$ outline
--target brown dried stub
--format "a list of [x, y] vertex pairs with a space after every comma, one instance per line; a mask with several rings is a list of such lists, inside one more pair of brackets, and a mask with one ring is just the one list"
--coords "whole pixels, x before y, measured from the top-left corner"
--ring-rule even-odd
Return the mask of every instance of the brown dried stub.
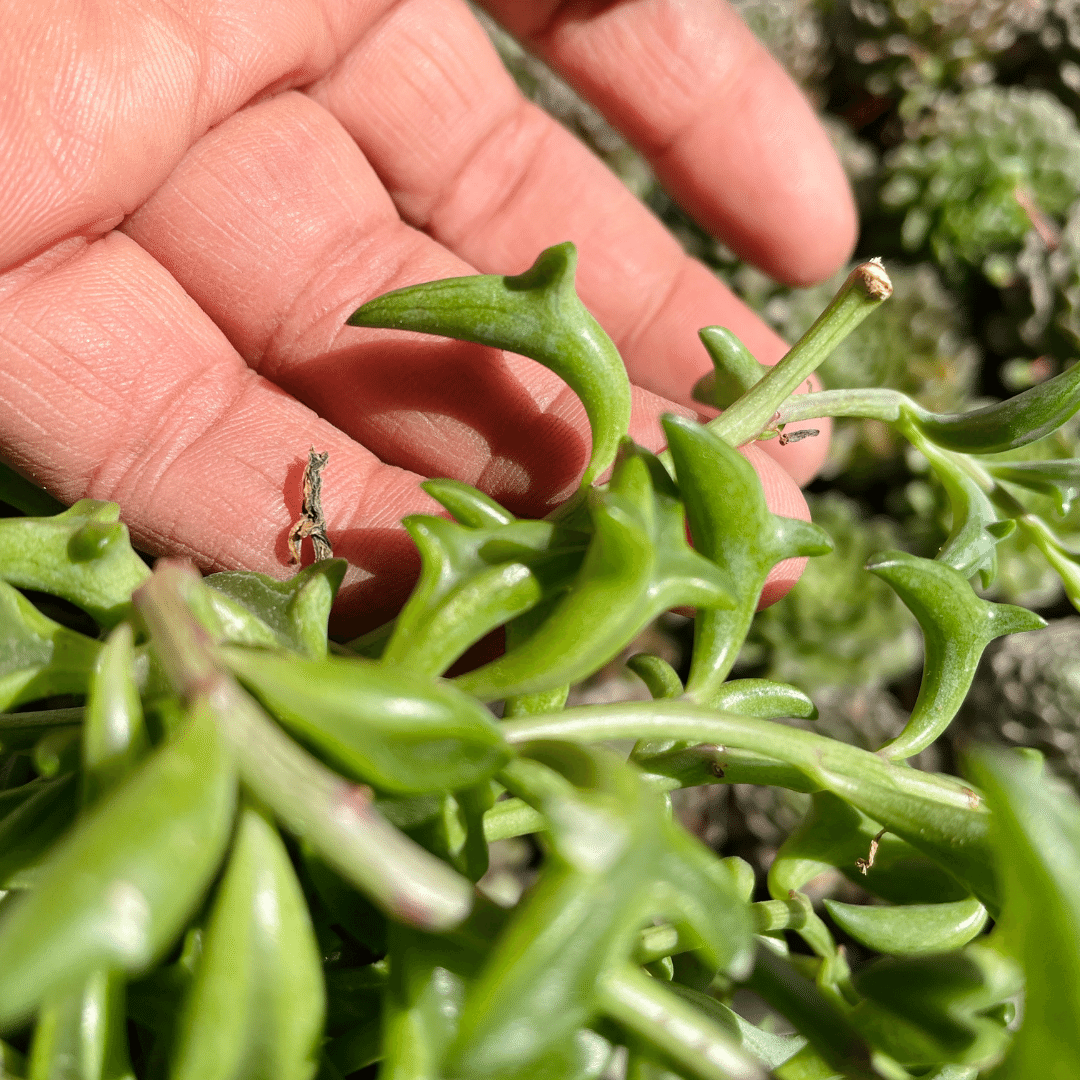
[[302, 481], [302, 502], [301, 515], [289, 530], [288, 543], [291, 565], [298, 565], [301, 561], [301, 545], [305, 538], [311, 538], [315, 561], [333, 558], [333, 551], [327, 535], [325, 520], [321, 503], [321, 472], [328, 460], [328, 452], [318, 453], [311, 446]]

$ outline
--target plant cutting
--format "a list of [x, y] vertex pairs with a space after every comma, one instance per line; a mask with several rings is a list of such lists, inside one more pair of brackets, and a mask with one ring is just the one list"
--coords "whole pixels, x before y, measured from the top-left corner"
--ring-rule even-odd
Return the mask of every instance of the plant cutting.
[[[1028, 485], [1073, 497], [1077, 462], [1003, 463], [997, 455], [1041, 438], [1080, 410], [1080, 365], [1007, 400], [964, 414], [936, 414], [898, 391], [861, 388], [791, 396], [843, 338], [890, 296], [889, 276], [878, 262], [858, 266], [820, 317], [777, 366], [765, 369], [728, 330], [701, 332], [716, 371], [696, 392], [724, 410], [708, 424], [666, 416], [667, 452], [656, 456], [628, 440], [629, 388], [618, 352], [574, 293], [575, 250], [568, 243], [546, 250], [525, 275], [456, 278], [388, 293], [356, 310], [349, 323], [441, 334], [523, 353], [554, 370], [579, 394], [593, 428], [592, 453], [577, 493], [547, 520], [520, 520], [479, 490], [448, 479], [424, 483], [449, 516], [414, 515], [403, 522], [421, 554], [421, 578], [395, 621], [350, 643], [328, 640], [327, 619], [346, 564], [323, 557], [282, 583], [250, 572], [201, 576], [188, 564], [164, 558], [150, 571], [132, 550], [117, 507], [84, 500], [56, 515], [41, 514], [42, 495], [8, 473], [0, 497], [31, 515], [0, 520], [0, 1060], [5, 1074], [20, 1077], [345, 1077], [585, 1080], [617, 1068], [633, 1079], [940, 1077], [1063, 1075], [1080, 1056], [1080, 807], [1045, 777], [1038, 755], [971, 750], [962, 777], [920, 771], [907, 762], [948, 729], [990, 641], [1044, 625], [1032, 611], [979, 596], [996, 572], [995, 546], [1014, 529], [1027, 530], [1076, 598], [1080, 559], [1014, 492]], [[951, 499], [952, 529], [934, 560], [885, 549], [866, 564], [916, 617], [925, 642], [922, 684], [903, 732], [874, 753], [783, 722], [816, 714], [800, 687], [731, 675], [770, 568], [785, 558], [826, 554], [832, 543], [819, 526], [773, 515], [739, 446], [756, 439], [809, 437], [800, 425], [821, 415], [883, 419], [924, 455]], [[672, 819], [668, 794], [681, 787], [736, 783], [785, 788], [810, 795], [809, 810], [760, 883], [742, 859], [718, 857]], [[651, 701], [565, 708], [569, 688], [617, 657], [654, 618], [674, 606], [695, 609], [693, 656], [684, 673], [648, 654], [631, 662]], [[538, 876], [514, 904], [501, 907], [484, 889], [492, 842], [534, 836]], [[839, 871], [876, 902], [814, 904], [806, 886], [824, 871]], [[319, 454], [311, 453], [300, 539], [329, 543], [317, 510]], [[460, 675], [447, 673], [474, 643], [501, 626], [505, 653]], [[764, 1023], [738, 1011], [745, 988], [768, 1009]], [[33, 603], [42, 593], [65, 601], [66, 622]]]

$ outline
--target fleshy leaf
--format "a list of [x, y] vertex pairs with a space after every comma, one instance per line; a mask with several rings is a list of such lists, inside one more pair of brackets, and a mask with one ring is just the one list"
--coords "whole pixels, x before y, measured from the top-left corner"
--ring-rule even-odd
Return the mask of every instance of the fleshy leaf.
[[560, 376], [582, 400], [593, 434], [593, 451], [581, 483], [589, 485], [614, 462], [620, 439], [628, 432], [631, 405], [630, 386], [617, 348], [578, 298], [573, 286], [577, 257], [573, 244], [563, 243], [544, 250], [530, 269], [517, 276], [481, 275], [441, 280], [400, 289], [369, 301], [350, 316], [347, 325], [401, 329], [450, 337], [508, 350], [534, 359]]
[[17, 1023], [62, 985], [85, 978], [96, 969], [118, 968], [133, 974], [146, 971], [171, 945], [198, 903], [221, 858], [231, 830], [236, 789], [235, 768], [211, 718], [196, 711], [175, 738], [163, 746], [106, 799], [93, 806], [61, 843], [54, 847], [35, 877], [34, 887], [0, 916], [0, 1027]]
[[498, 659], [456, 679], [460, 688], [488, 702], [501, 697], [539, 692], [582, 680], [618, 654], [650, 621], [667, 609], [683, 605], [710, 607], [730, 604], [727, 575], [691, 547], [686, 540], [684, 514], [672, 485], [656, 458], [627, 441], [607, 491], [594, 491], [589, 495], [594, 532], [579, 572], [570, 587], [533, 634]]
[[714, 370], [698, 380], [693, 389], [694, 400], [721, 409], [727, 408], [759, 381], [770, 369], [759, 362], [731, 330], [718, 326], [709, 326], [699, 330], [699, 336], [714, 365]]
[[812, 700], [802, 691], [791, 685], [764, 679], [739, 679], [726, 682], [721, 685], [707, 704], [720, 711], [735, 713], [767, 719], [790, 717], [813, 720], [817, 718], [818, 711]]
[[635, 770], [608, 751], [547, 743], [528, 746], [529, 759], [517, 761], [501, 775], [512, 790], [529, 799], [550, 820], [553, 852], [527, 899], [516, 908], [467, 998], [450, 1070], [453, 1075], [480, 1077], [523, 1069], [596, 1016], [604, 971], [631, 955], [639, 939], [638, 929], [653, 916], [664, 916], [693, 935], [714, 969], [745, 970], [750, 945], [748, 912], [737, 896], [731, 874], [712, 854], [668, 819], [662, 798], [643, 783]]
[[1008, 1080], [1071, 1075], [1080, 1056], [1080, 807], [1075, 796], [1048, 776], [1042, 766], [1024, 755], [983, 750], [971, 756], [968, 765], [975, 781], [982, 785], [993, 808], [991, 835], [996, 854], [996, 868], [1005, 900], [999, 931], [1007, 951], [1023, 966], [1026, 986], [1023, 1020], [1009, 1056], [997, 1077]]
[[116, 624], [128, 610], [132, 592], [151, 572], [131, 547], [126, 526], [119, 522], [120, 507], [116, 504], [85, 499], [53, 517], [3, 519], [0, 523], [0, 579], [18, 587], [42, 591], [67, 599], [107, 628]]
[[[882, 834], [879, 824], [831, 792], [815, 792], [805, 818], [782, 844], [770, 868], [768, 882], [771, 895], [783, 899], [821, 873], [835, 867], [873, 894], [898, 904], [955, 902], [966, 898], [967, 889], [949, 873], [893, 833]], [[869, 850], [876, 840], [877, 846], [874, 860], [869, 864]]]
[[[47, 1001], [40, 1011], [29, 1057], [29, 1080], [58, 1080], [75, 1075], [80, 1080], [136, 1080], [128, 1057], [124, 982], [122, 975], [98, 970], [75, 989], [66, 988]], [[0, 1078], [7, 1075], [0, 1066]]]
[[[49, 619], [12, 586], [0, 580], [0, 711], [8, 710], [24, 703], [55, 695], [84, 693], [100, 649], [100, 643]], [[4, 737], [0, 731], [0, 745]]]
[[514, 516], [488, 495], [463, 482], [444, 478], [425, 480], [420, 486], [443, 506], [459, 523], [473, 528], [492, 527], [511, 523], [516, 520]]
[[18, 805], [8, 811], [0, 821], [0, 889], [24, 887], [54, 843], [69, 828], [78, 808], [77, 779], [74, 772], [48, 780], [39, 780], [24, 786], [32, 789]]
[[909, 721], [899, 736], [882, 747], [880, 752], [889, 759], [905, 759], [927, 747], [946, 729], [965, 699], [984, 649], [994, 638], [1046, 626], [1045, 620], [1024, 608], [985, 601], [974, 593], [963, 574], [939, 561], [924, 559], [899, 551], [885, 551], [871, 558], [866, 569], [887, 581], [920, 623], [925, 643], [924, 669], [919, 695]]
[[965, 578], [969, 579], [978, 572], [983, 588], [989, 588], [997, 574], [997, 544], [1015, 529], [1015, 522], [1010, 519], [999, 520], [999, 512], [986, 493], [962, 466], [913, 433], [914, 442], [930, 462], [946, 491], [950, 502], [952, 517], [950, 532], [937, 555], [937, 560], [955, 569]]
[[207, 705], [234, 754], [245, 787], [297, 836], [308, 841], [314, 851], [389, 914], [416, 925], [440, 930], [455, 925], [470, 912], [473, 889], [468, 881], [389, 825], [371, 805], [371, 790], [358, 787], [322, 765], [282, 731], [221, 667], [210, 641], [188, 605], [187, 596], [206, 587], [191, 565], [164, 559], [157, 562], [154, 574], [132, 599], [152, 634], [152, 644], [170, 681], [181, 696], [198, 705]]
[[699, 612], [696, 620], [694, 654], [685, 693], [694, 701], [710, 703], [729, 673], [748, 630], [768, 573], [777, 562], [790, 557], [824, 554], [833, 548], [825, 532], [810, 523], [776, 516], [768, 510], [758, 476], [748, 461], [710, 430], [688, 419], [668, 414], [663, 421], [696, 549], [724, 569], [735, 584], [737, 607], [726, 609], [716, 607]]
[[947, 415], [910, 412], [910, 422], [935, 444], [949, 450], [975, 454], [1004, 452], [1033, 442], [1057, 429], [1080, 409], [1080, 364], [1074, 364], [1071, 368], [1054, 377], [1004, 401], [966, 413]]
[[458, 789], [489, 777], [508, 759], [508, 752], [497, 724], [489, 711], [448, 683], [398, 668], [388, 668], [359, 657], [306, 660], [226, 646], [221, 654], [226, 664], [288, 728], [352, 776], [386, 791], [406, 794]]
[[240, 815], [232, 851], [213, 906], [191, 990], [184, 1007], [170, 1068], [172, 1080], [229, 1080], [243, 1074], [294, 1080], [310, 1079], [317, 1069], [316, 1051], [321, 1041], [325, 1006], [321, 962], [306, 903], [285, 848], [272, 824], [254, 809], [245, 808]]
[[[272, 631], [277, 643], [309, 657], [324, 657], [327, 651], [327, 622], [332, 604], [348, 567], [345, 559], [326, 559], [308, 566], [286, 581], [279, 581], [255, 572], [224, 572], [208, 576], [205, 580], [207, 586], [231, 600]], [[227, 641], [246, 644], [265, 645], [262, 628], [240, 618], [244, 625], [231, 626], [230, 617], [236, 618], [235, 608], [227, 612], [219, 609], [218, 613], [223, 622]], [[208, 597], [213, 603], [214, 593]]]
[[133, 634], [130, 623], [123, 622], [114, 629], [103, 645], [89, 684], [82, 735], [83, 794], [84, 803], [90, 803], [130, 773], [135, 766], [149, 751], [149, 739], [145, 727], [142, 707], [133, 672], [134, 657]]
[[428, 515], [413, 515], [403, 520], [421, 555], [421, 577], [396, 622], [380, 658], [385, 665], [404, 666], [415, 672], [439, 675], [483, 635], [532, 609], [545, 597], [567, 586], [578, 568], [584, 551], [577, 539], [549, 522], [515, 521], [492, 527], [473, 528]]
[[1018, 967], [981, 942], [962, 951], [912, 958], [883, 958], [863, 969], [855, 979], [857, 989], [865, 998], [852, 1012], [850, 1020], [877, 1047], [902, 1064], [915, 1066], [938, 1065], [947, 1062], [988, 1066], [1000, 1060], [1011, 1036], [993, 1010], [1020, 992], [1023, 985]]
[[998, 462], [990, 459], [979, 462], [995, 479], [1020, 486], [1056, 498], [1059, 512], [1063, 515], [1067, 513], [1075, 499], [1080, 495], [1080, 458], [1040, 461], [1016, 462]]
[[975, 898], [948, 903], [892, 906], [875, 906], [848, 904], [826, 898], [824, 903], [831, 917], [845, 933], [872, 950], [894, 956], [907, 957], [952, 951], [965, 945], [981, 932], [988, 918], [985, 907]]

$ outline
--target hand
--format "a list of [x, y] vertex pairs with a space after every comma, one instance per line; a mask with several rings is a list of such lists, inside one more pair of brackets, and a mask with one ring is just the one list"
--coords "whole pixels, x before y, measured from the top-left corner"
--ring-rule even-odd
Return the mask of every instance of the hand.
[[[656, 420], [710, 367], [695, 331], [710, 322], [728, 325], [767, 363], [780, 358], [786, 346], [701, 267], [589, 152], [520, 95], [465, 5], [458, 0], [197, 0], [179, 6], [139, 0], [119, 8], [22, 0], [0, 44], [2, 174], [0, 181], [0, 456], [68, 503], [82, 496], [119, 501], [136, 543], [148, 551], [190, 554], [204, 569], [245, 568], [286, 575], [286, 532], [298, 509], [300, 475], [309, 445], [329, 452], [323, 500], [334, 548], [354, 565], [342, 596], [346, 608], [380, 619], [402, 600], [418, 565], [398, 519], [435, 506], [417, 487], [419, 476], [448, 475], [476, 484], [515, 510], [542, 514], [571, 488], [587, 457], [588, 431], [580, 405], [560, 380], [530, 361], [470, 345], [345, 327], [345, 318], [365, 299], [404, 284], [472, 272], [519, 273], [545, 245], [570, 239], [579, 247], [579, 293], [620, 347], [637, 387], [634, 437], [655, 449], [663, 444]], [[551, 3], [491, 0], [491, 13], [573, 82], [644, 151], [671, 192], [734, 249], [784, 281], [807, 283], [832, 272], [851, 252], [856, 220], [844, 177], [807, 104], [730, 9], [716, 0]], [[821, 438], [779, 448], [750, 449], [774, 511], [807, 516], [796, 484], [810, 477], [826, 449]], [[770, 589], [778, 595], [798, 574], [782, 566]]]

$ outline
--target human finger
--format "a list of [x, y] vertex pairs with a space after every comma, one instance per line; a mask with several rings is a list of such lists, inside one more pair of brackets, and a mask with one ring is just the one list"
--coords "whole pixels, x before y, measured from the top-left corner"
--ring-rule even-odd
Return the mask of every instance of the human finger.
[[707, 228], [723, 238], [736, 252], [780, 280], [804, 286], [822, 279], [846, 261], [855, 243], [857, 219], [848, 184], [834, 152], [804, 96], [726, 0], [697, 0], [601, 3], [588, 0], [523, 4], [512, 0], [484, 0], [484, 6], [525, 44], [558, 70], [646, 155], [671, 194]]

